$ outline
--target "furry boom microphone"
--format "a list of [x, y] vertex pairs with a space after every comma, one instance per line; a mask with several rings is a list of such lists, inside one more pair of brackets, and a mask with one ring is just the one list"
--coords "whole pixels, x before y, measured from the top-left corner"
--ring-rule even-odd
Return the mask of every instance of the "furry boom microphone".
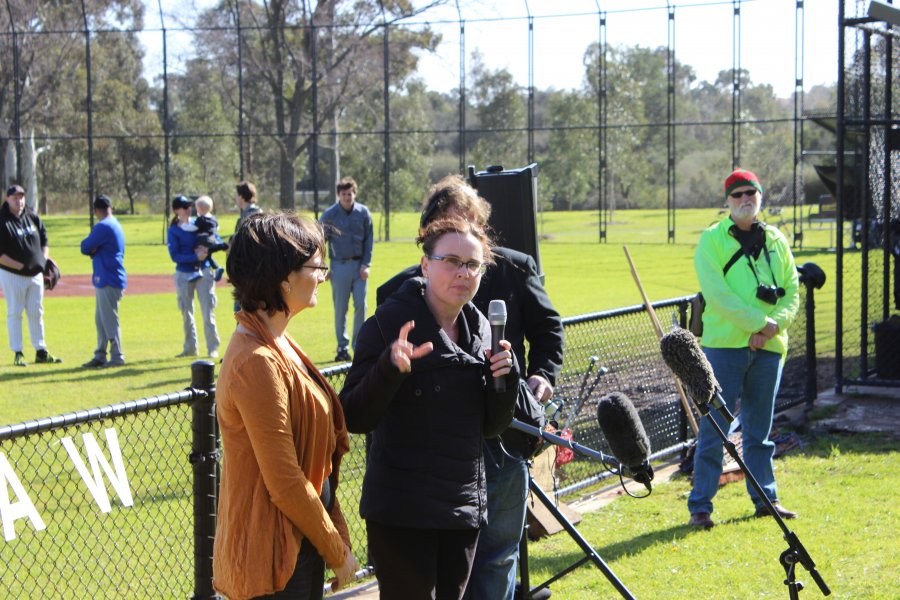
[[717, 381], [712, 368], [692, 333], [684, 329], [677, 328], [660, 339], [660, 348], [663, 359], [676, 376], [680, 379], [687, 392], [703, 415], [708, 414], [710, 403], [730, 424], [735, 418], [729, 411], [720, 394], [722, 388]]
[[619, 462], [621, 472], [647, 487], [648, 492], [652, 491], [651, 481], [655, 475], [649, 462], [650, 442], [634, 405], [624, 393], [614, 392], [602, 397], [597, 406], [597, 420], [613, 454]]

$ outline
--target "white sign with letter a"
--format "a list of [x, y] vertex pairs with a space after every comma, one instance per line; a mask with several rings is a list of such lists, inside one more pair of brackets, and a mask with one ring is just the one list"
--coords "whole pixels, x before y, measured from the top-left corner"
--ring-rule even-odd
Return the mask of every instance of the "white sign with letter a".
[[[116, 431], [112, 428], [106, 428], [105, 433], [109, 461], [92, 433], [86, 433], [82, 436], [88, 467], [71, 437], [63, 437], [60, 441], [94, 501], [102, 513], [109, 513], [112, 509], [104, 478], [108, 479], [124, 507], [133, 506], [133, 500]], [[46, 526], [31, 498], [4, 454], [0, 452], [0, 512], [5, 540], [9, 542], [16, 538], [15, 521], [27, 517], [36, 531], [46, 530]], [[12, 489], [13, 499], [9, 496]]]
[[[40, 531], [47, 528], [37, 511], [37, 510], [4, 454], [0, 453], [0, 489], [0, 515], [2, 522], [5, 540], [10, 541], [15, 539], [15, 520], [25, 517], [29, 518], [35, 530]], [[13, 503], [10, 499], [9, 492], [10, 486], [18, 501]]]

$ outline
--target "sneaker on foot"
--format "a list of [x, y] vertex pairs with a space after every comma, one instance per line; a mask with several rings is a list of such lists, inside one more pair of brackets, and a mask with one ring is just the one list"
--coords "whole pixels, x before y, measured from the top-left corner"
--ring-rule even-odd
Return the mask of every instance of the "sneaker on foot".
[[352, 360], [352, 358], [347, 348], [338, 350], [334, 360], [336, 362], [348, 362]]
[[219, 358], [219, 353], [217, 350], [213, 350], [209, 352], [208, 357], [211, 358], [216, 359], [214, 358]]
[[84, 368], [98, 368], [103, 366], [107, 362], [96, 358], [92, 358], [91, 360], [81, 365], [83, 369]]
[[28, 362], [25, 362], [24, 356], [23, 352], [20, 351], [15, 353], [13, 365], [21, 367], [26, 367]]
[[176, 355], [175, 358], [195, 357], [199, 355], [197, 350], [192, 350], [194, 351], [184, 351]]
[[124, 360], [118, 359], [116, 360], [110, 360], [103, 363], [99, 368], [103, 369], [119, 367], [123, 366], [126, 364]]
[[214, 278], [216, 282], [219, 282], [222, 278], [225, 271], [225, 269], [221, 267], [220, 267], [216, 269]]
[[52, 355], [45, 349], [43, 350], [39, 350], [36, 352], [35, 363], [61, 363], [62, 360]]
[[704, 512], [699, 512], [695, 513], [692, 513], [688, 525], [695, 528], [709, 529], [715, 526], [714, 522], [711, 518], [710, 513]]

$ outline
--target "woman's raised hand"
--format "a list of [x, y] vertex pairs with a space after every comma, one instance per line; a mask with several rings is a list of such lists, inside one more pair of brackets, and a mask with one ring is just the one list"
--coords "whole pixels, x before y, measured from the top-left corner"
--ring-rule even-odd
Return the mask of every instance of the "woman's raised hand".
[[407, 340], [409, 332], [415, 327], [414, 321], [409, 321], [402, 326], [398, 335], [398, 339], [393, 342], [390, 349], [391, 353], [391, 363], [401, 372], [406, 373], [411, 371], [411, 362], [428, 354], [433, 350], [433, 346], [432, 342], [427, 342], [419, 346], [415, 346]]
[[490, 368], [492, 372], [492, 377], [497, 378], [507, 375], [512, 369], [513, 361], [510, 342], [500, 339], [499, 344], [504, 351], [493, 354], [490, 349], [486, 349], [486, 354], [490, 362]]

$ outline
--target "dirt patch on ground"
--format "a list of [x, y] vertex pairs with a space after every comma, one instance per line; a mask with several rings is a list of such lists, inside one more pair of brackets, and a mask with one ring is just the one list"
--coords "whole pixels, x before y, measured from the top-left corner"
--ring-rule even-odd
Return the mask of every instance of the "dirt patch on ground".
[[821, 393], [816, 400], [816, 407], [826, 412], [827, 415], [812, 422], [813, 430], [841, 433], [885, 433], [900, 437], [900, 387], [890, 388], [876, 388], [861, 386], [847, 388], [844, 394], [839, 395], [832, 392]]
[[[140, 294], [175, 293], [174, 275], [170, 274], [145, 274], [143, 275], [128, 275], [128, 280], [126, 294], [131, 295]], [[91, 275], [68, 275], [64, 274], [54, 290], [45, 292], [46, 297], [94, 296], [94, 289]], [[217, 283], [217, 287], [223, 287], [228, 285], [224, 279]]]

